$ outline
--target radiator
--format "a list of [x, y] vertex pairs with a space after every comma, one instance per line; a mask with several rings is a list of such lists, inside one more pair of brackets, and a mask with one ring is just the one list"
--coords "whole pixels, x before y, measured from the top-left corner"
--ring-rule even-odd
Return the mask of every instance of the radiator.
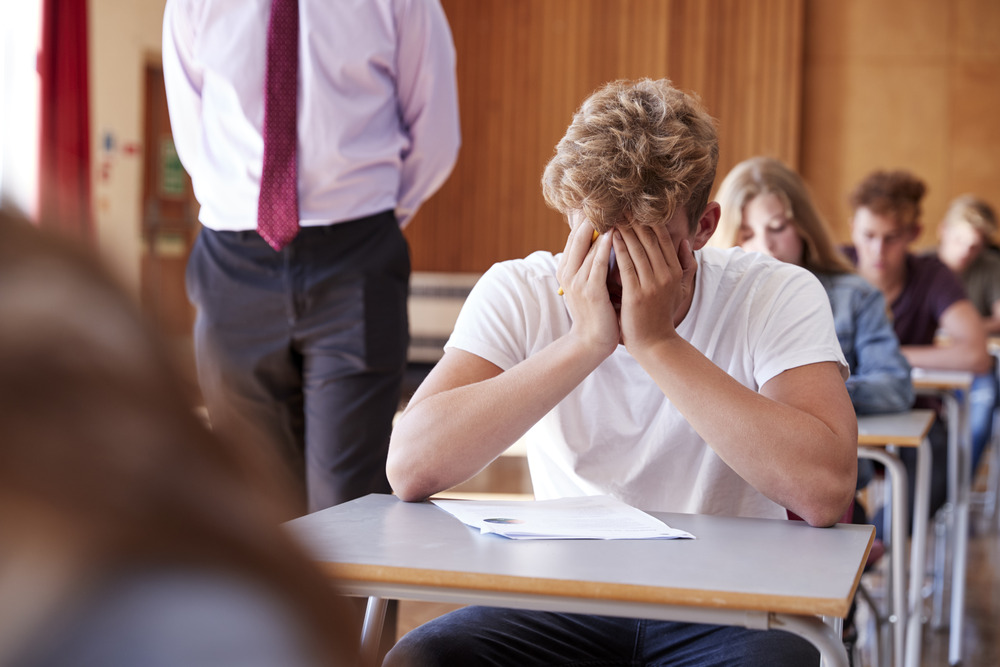
[[439, 360], [443, 353], [443, 347], [451, 333], [460, 310], [471, 289], [482, 274], [475, 273], [418, 272], [411, 275], [408, 305], [410, 340], [408, 359], [411, 363], [433, 363]]

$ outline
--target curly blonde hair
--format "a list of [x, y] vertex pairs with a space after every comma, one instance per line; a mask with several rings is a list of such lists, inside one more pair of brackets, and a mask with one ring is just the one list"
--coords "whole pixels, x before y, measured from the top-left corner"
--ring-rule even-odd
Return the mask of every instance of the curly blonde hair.
[[985, 239], [992, 239], [998, 231], [998, 224], [996, 215], [992, 207], [985, 201], [971, 194], [965, 194], [954, 199], [949, 206], [943, 221], [945, 226], [961, 222], [967, 223], [980, 233]]
[[718, 141], [715, 124], [696, 97], [677, 90], [668, 79], [617, 80], [604, 85], [583, 102], [545, 170], [542, 180], [543, 194], [548, 205], [564, 214], [580, 210], [600, 232], [604, 232], [616, 225], [661, 225], [672, 217], [679, 206], [684, 206], [692, 231], [706, 206], [715, 176], [718, 159]]
[[799, 174], [775, 158], [759, 156], [745, 160], [733, 167], [722, 181], [715, 198], [721, 206], [720, 222], [709, 244], [720, 247], [731, 247], [738, 244], [744, 209], [752, 200], [761, 195], [773, 194], [781, 201], [787, 217], [803, 242], [802, 266], [815, 273], [848, 273], [854, 271], [854, 267], [839, 251], [828, 226], [814, 205], [807, 186]]

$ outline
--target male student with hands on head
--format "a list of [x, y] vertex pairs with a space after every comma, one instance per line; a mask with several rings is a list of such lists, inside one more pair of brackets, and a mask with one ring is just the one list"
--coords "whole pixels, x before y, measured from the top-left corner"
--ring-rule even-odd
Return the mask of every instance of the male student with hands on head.
[[[472, 477], [523, 435], [536, 499], [607, 494], [643, 510], [785, 518], [789, 509], [815, 526], [832, 525], [852, 500], [856, 478], [856, 420], [844, 383], [847, 370], [823, 288], [807, 270], [742, 250], [704, 247], [719, 221], [719, 205], [708, 201], [719, 153], [714, 122], [693, 97], [675, 89], [668, 80], [610, 82], [584, 101], [544, 173], [543, 190], [547, 202], [567, 217], [570, 229], [563, 253], [540, 252], [492, 266], [469, 295], [442, 358], [419, 388], [393, 431], [387, 469], [395, 493], [405, 501], [418, 501]], [[698, 664], [803, 665], [818, 662], [818, 654], [808, 643], [787, 633], [764, 633], [738, 628], [467, 606], [410, 632], [387, 656], [386, 664], [551, 664], [552, 659], [618, 659], [642, 645], [644, 661], [694, 655]]]

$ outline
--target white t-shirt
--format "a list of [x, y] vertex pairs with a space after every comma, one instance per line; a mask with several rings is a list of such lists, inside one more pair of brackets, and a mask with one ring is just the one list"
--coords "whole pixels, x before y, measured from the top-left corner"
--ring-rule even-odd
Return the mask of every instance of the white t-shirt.
[[[536, 499], [608, 494], [643, 510], [785, 518], [785, 510], [764, 496], [726, 465], [693, 429], [622, 345], [525, 435], [527, 455]], [[698, 264], [694, 297], [690, 310], [676, 331], [733, 378], [756, 391], [773, 377], [790, 368], [823, 361], [839, 362], [846, 380], [848, 369], [837, 339], [828, 299], [818, 280], [804, 269], [739, 249], [706, 248], [695, 253]], [[570, 331], [571, 319], [563, 298], [557, 294], [556, 270], [559, 256], [537, 251], [524, 259], [497, 263], [482, 277], [468, 297], [447, 346], [470, 352], [507, 370]]]

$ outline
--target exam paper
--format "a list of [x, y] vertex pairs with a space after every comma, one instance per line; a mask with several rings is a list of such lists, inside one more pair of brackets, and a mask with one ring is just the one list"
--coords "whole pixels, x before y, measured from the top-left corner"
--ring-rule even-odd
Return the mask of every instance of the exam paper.
[[691, 533], [671, 528], [661, 521], [610, 496], [588, 496], [538, 501], [490, 501], [437, 499], [430, 501], [469, 526], [480, 529], [481, 533], [492, 533], [513, 539], [660, 539], [695, 538]]

